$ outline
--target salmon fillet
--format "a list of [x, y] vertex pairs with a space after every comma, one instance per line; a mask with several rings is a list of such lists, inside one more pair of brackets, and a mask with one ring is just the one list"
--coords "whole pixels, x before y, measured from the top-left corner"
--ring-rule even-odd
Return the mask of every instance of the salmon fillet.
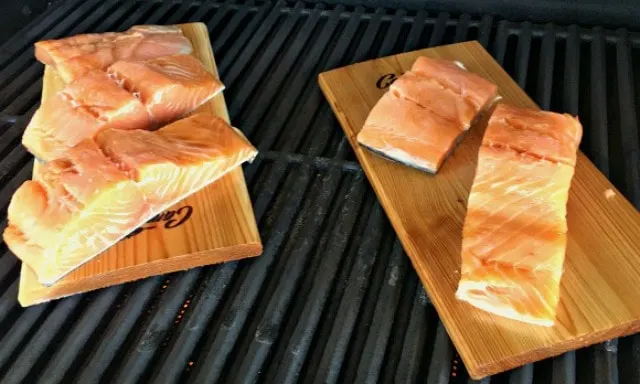
[[64, 82], [68, 83], [94, 70], [104, 70], [112, 64], [120, 60], [141, 61], [159, 57], [180, 54], [188, 54], [192, 52], [192, 46], [179, 27], [174, 26], [142, 25], [135, 26], [124, 32], [110, 32], [98, 34], [82, 34], [56, 40], [46, 40], [35, 43], [35, 56], [42, 64], [53, 66]]
[[460, 125], [444, 118], [417, 104], [397, 96], [392, 92], [386, 92], [369, 114], [364, 127], [358, 136], [358, 142], [373, 151], [397, 161], [422, 169], [431, 170], [438, 170], [446, 154], [451, 150], [462, 130]]
[[150, 117], [155, 123], [163, 124], [173, 120], [203, 104], [209, 100], [225, 87], [206, 70], [204, 66], [191, 55], [173, 55], [175, 56], [161, 57], [142, 62], [122, 61], [115, 63], [108, 68], [107, 72], [117, 83], [137, 97], [144, 105], [148, 111]]
[[370, 150], [385, 157], [419, 169], [434, 173], [438, 171], [465, 131], [469, 129], [480, 114], [490, 106], [497, 96], [497, 87], [488, 81], [461, 68], [452, 62], [424, 57], [419, 57], [414, 63], [411, 69], [398, 78], [372, 109], [357, 137], [359, 143]]
[[469, 197], [467, 213], [463, 228], [461, 277], [456, 294], [457, 298], [486, 311], [517, 320], [551, 327], [555, 321], [567, 241], [566, 207], [578, 149], [582, 136], [582, 128], [578, 120], [570, 115], [524, 109], [501, 104], [496, 107], [490, 120], [479, 152], [476, 173]]
[[212, 75], [208, 72], [198, 60], [189, 55], [175, 55], [142, 62], [121, 61], [110, 66], [107, 72], [94, 71], [70, 83], [53, 97], [45, 101], [34, 115], [26, 129], [22, 139], [23, 145], [40, 160], [49, 161], [58, 158], [83, 139], [93, 137], [100, 131], [108, 128], [129, 129], [149, 129], [179, 118], [195, 109], [223, 90], [224, 86]]
[[477, 108], [462, 98], [459, 94], [428, 77], [422, 76], [409, 71], [397, 79], [390, 87], [390, 92], [400, 97], [413, 102], [433, 114], [437, 114], [442, 117], [450, 121], [455, 122], [459, 129], [466, 130], [468, 129], [477, 113], [481, 108]]
[[488, 102], [492, 102], [497, 92], [497, 87], [489, 81], [478, 75], [467, 71], [461, 63], [452, 61], [421, 56], [416, 59], [411, 69], [412, 72], [418, 75], [427, 77], [439, 83], [457, 94], [479, 112]]
[[39, 179], [23, 183], [13, 196], [8, 209], [8, 225], [3, 235], [4, 240], [11, 251], [34, 271], [42, 284], [50, 285], [112, 245], [160, 212], [213, 182], [242, 163], [253, 159], [258, 152], [240, 133], [220, 118], [206, 113], [199, 113], [168, 125], [156, 131], [108, 129], [99, 132], [94, 139], [85, 139], [69, 150], [64, 157], [44, 164], [39, 171]]

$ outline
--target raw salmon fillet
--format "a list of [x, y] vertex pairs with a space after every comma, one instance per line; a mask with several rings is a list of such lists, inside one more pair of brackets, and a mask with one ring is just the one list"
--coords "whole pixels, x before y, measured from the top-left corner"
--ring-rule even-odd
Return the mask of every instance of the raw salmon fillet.
[[209, 73], [201, 63], [191, 55], [175, 55], [157, 58], [142, 62], [122, 61], [115, 63], [108, 68], [107, 73], [121, 86], [126, 89], [138, 98], [146, 108], [153, 122], [163, 124], [173, 120], [209, 100], [225, 87], [213, 76]]
[[437, 170], [440, 166], [445, 154], [449, 152], [462, 131], [460, 126], [445, 118], [417, 104], [397, 96], [392, 92], [387, 92], [378, 102], [369, 114], [363, 129], [358, 136], [358, 142], [373, 151], [389, 158], [414, 167], [431, 171]]
[[468, 202], [468, 208], [463, 229], [461, 277], [456, 295], [460, 299], [486, 311], [512, 319], [551, 327], [555, 321], [567, 241], [566, 205], [582, 133], [582, 127], [578, 120], [570, 115], [524, 109], [501, 104], [496, 108], [488, 124], [479, 153], [477, 169]]
[[33, 270], [42, 284], [50, 285], [112, 245], [160, 212], [213, 182], [242, 163], [253, 159], [258, 152], [241, 133], [220, 118], [206, 113], [199, 113], [168, 125], [156, 131], [106, 129], [97, 134], [94, 139], [85, 139], [69, 150], [64, 157], [42, 165], [37, 180], [26, 181], [13, 196], [8, 209], [8, 226], [3, 235], [5, 242], [12, 252]]
[[45, 101], [36, 112], [26, 129], [22, 139], [23, 145], [40, 160], [49, 161], [58, 158], [83, 139], [93, 137], [102, 130], [109, 128], [128, 129], [149, 129], [179, 118], [195, 109], [223, 90], [224, 86], [213, 75], [209, 73], [197, 59], [189, 55], [175, 55], [141, 62], [120, 61], [110, 66], [107, 72], [93, 71], [70, 83], [53, 97]]
[[179, 54], [188, 54], [192, 52], [192, 45], [178, 26], [140, 25], [142, 26], [135, 26], [124, 32], [110, 32], [98, 34], [82, 34], [56, 40], [46, 40], [35, 43], [35, 54], [37, 59], [44, 64], [54, 67], [64, 82], [68, 83], [94, 70], [104, 70], [112, 64], [120, 60], [142, 61], [154, 58]]
[[357, 137], [359, 143], [370, 150], [385, 157], [428, 172], [436, 173], [462, 136], [464, 132], [470, 128], [480, 114], [490, 106], [497, 96], [497, 87], [488, 81], [461, 68], [452, 62], [424, 57], [419, 57], [414, 63], [411, 69], [398, 78], [372, 109]]

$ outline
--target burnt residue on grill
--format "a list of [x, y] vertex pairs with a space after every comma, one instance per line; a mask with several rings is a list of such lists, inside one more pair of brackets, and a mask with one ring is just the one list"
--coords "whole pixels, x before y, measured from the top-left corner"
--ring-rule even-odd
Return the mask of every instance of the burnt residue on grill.
[[[6, 226], [6, 209], [13, 191], [32, 174], [33, 159], [20, 145], [21, 133], [38, 104], [42, 85], [42, 66], [32, 57], [34, 41], [93, 31], [124, 30], [135, 24], [167, 24], [202, 20], [208, 26], [232, 120], [262, 152], [255, 161], [244, 168], [264, 245], [264, 254], [258, 258], [160, 276], [23, 309], [16, 302], [20, 264], [4, 245], [0, 245], [0, 382], [89, 382], [330, 382], [387, 382], [472, 383], [401, 247], [316, 82], [319, 71], [390, 54], [460, 41], [478, 40], [542, 108], [578, 114], [586, 130], [581, 149], [636, 206], [640, 208], [640, 147], [637, 110], [640, 105], [640, 35], [631, 31], [506, 21], [494, 17], [294, 2], [92, 1], [70, 0], [50, 9], [0, 48], [0, 230]], [[632, 336], [555, 357], [486, 379], [480, 383], [640, 383], [640, 336]]]

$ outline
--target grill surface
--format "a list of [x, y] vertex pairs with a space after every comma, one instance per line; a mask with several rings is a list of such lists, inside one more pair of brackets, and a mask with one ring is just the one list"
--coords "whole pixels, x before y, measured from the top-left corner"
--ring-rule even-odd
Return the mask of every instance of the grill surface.
[[[639, 103], [640, 74], [633, 71], [640, 61], [640, 35], [626, 31], [516, 23], [492, 18], [395, 10], [279, 2], [215, 3], [74, 0], [46, 12], [0, 48], [0, 200], [2, 229], [6, 224], [6, 208], [12, 192], [31, 175], [32, 159], [20, 145], [20, 136], [40, 97], [43, 67], [33, 57], [32, 42], [90, 31], [123, 30], [134, 24], [203, 21], [208, 25], [232, 120], [262, 152], [245, 170], [265, 249], [259, 258], [147, 279], [25, 309], [16, 304], [19, 264], [2, 243], [0, 262], [0, 382], [194, 382], [386, 382], [471, 383], [408, 260], [394, 234], [317, 85], [315, 76], [324, 70], [380, 56], [464, 40], [478, 39], [542, 108], [579, 114], [586, 130], [581, 148], [618, 187], [640, 209], [640, 145], [636, 113]], [[573, 352], [483, 380], [482, 383], [640, 383], [640, 336], [633, 336]]]

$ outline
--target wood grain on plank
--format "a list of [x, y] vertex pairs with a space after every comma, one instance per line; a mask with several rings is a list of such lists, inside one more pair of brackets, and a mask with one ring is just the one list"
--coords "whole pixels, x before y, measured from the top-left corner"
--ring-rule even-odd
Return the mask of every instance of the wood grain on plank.
[[[175, 205], [161, 214], [158, 221], [145, 224], [141, 232], [116, 244], [103, 253], [77, 269], [51, 287], [41, 285], [32, 271], [23, 265], [20, 278], [19, 301], [24, 307], [58, 298], [156, 275], [258, 255], [262, 253], [262, 245], [242, 169], [238, 168], [211, 185]], [[192, 42], [195, 55], [214, 75], [218, 76], [217, 70], [206, 26], [200, 22], [180, 25], [184, 33]], [[52, 97], [64, 85], [51, 67], [45, 67], [42, 100]], [[197, 110], [208, 111], [229, 121], [224, 97], [221, 93]], [[38, 173], [36, 164], [33, 173]]]
[[435, 176], [380, 158], [358, 145], [355, 139], [372, 107], [385, 91], [375, 85], [384, 75], [399, 75], [410, 68], [415, 59], [421, 55], [461, 61], [467, 68], [497, 84], [503, 101], [518, 106], [538, 108], [525, 93], [477, 42], [467, 42], [401, 54], [360, 63], [319, 74], [319, 84], [342, 126], [363, 168], [471, 376], [476, 379], [571, 350], [640, 330], [640, 214], [583, 154], [579, 153], [568, 204], [568, 243], [556, 326], [547, 328], [510, 320], [487, 313], [455, 299], [454, 295], [459, 279], [461, 239], [468, 195], [473, 181], [477, 159], [477, 154], [488, 117], [473, 128]]

